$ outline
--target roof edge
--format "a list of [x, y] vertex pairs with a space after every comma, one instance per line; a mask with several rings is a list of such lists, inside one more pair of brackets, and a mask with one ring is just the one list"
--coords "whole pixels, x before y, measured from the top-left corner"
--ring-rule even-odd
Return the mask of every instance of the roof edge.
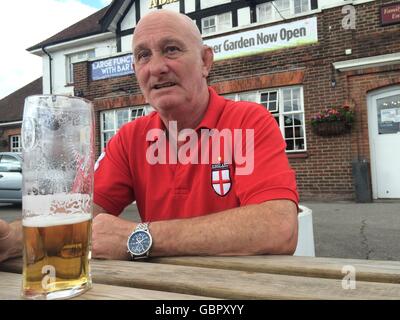
[[120, 8], [125, 0], [113, 0], [113, 1], [103, 16], [103, 17], [99, 19], [99, 24], [101, 24], [103, 32], [105, 30], [106, 30], [113, 19], [118, 12]]
[[109, 31], [100, 31], [98, 32], [93, 32], [85, 34], [80, 35], [75, 37], [66, 38], [64, 39], [51, 42], [41, 45], [35, 45], [31, 47], [26, 49], [26, 50], [30, 52], [47, 47], [53, 46], [58, 44], [85, 38], [88, 37], [96, 35], [103, 34], [107, 33]]

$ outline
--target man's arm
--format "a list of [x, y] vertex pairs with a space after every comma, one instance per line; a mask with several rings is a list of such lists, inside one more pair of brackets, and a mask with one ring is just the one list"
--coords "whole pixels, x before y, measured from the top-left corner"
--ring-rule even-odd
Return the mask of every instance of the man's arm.
[[209, 215], [194, 218], [150, 223], [150, 229], [154, 237], [154, 246], [150, 254], [157, 256], [180, 255], [246, 255], [269, 254], [293, 254], [297, 244], [297, 209], [295, 204], [288, 200], [274, 200], [259, 204], [240, 207]]
[[94, 203], [93, 204], [93, 218], [97, 216], [98, 214], [103, 213], [107, 213], [107, 211], [105, 209], [98, 205]]
[[[0, 219], [0, 262], [4, 261], [11, 258], [20, 257], [22, 254], [23, 243], [22, 242], [23, 235], [22, 234], [22, 221], [18, 220], [8, 223], [5, 221]], [[94, 203], [93, 213], [94, 218], [97, 214], [106, 212], [103, 208], [95, 204]]]
[[0, 219], [0, 262], [1, 262], [7, 259], [12, 258], [18, 257], [22, 255], [22, 224], [20, 219], [11, 223], [8, 223]]
[[[296, 250], [298, 226], [296, 205], [291, 200], [273, 200], [259, 204], [246, 206], [232, 209], [221, 212], [193, 218], [152, 222], [149, 227], [153, 238], [153, 246], [151, 250], [151, 256], [213, 255], [246, 255], [269, 254], [292, 254]], [[93, 256], [98, 258], [113, 259], [130, 259], [126, 251], [126, 242], [129, 235], [135, 229], [136, 224], [107, 214], [100, 214], [95, 219], [93, 225]]]

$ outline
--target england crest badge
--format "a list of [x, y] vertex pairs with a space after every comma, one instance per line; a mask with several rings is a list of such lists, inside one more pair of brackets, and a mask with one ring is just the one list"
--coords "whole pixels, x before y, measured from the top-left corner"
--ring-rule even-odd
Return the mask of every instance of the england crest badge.
[[227, 164], [212, 164], [211, 172], [212, 178], [212, 186], [215, 192], [221, 197], [227, 195], [231, 188], [232, 184], [229, 167]]

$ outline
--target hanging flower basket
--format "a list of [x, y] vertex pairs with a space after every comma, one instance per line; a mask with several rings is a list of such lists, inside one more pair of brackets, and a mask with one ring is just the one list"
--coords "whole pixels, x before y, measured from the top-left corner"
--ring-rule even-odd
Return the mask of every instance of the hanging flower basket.
[[329, 122], [322, 122], [317, 125], [313, 126], [314, 132], [319, 135], [322, 136], [332, 136], [344, 134], [344, 133], [349, 132], [351, 127], [346, 124], [346, 122], [342, 121], [331, 121]]
[[351, 126], [354, 120], [354, 112], [350, 108], [346, 106], [339, 109], [331, 108], [326, 109], [322, 112], [320, 112], [311, 119], [311, 122], [314, 133], [321, 136], [334, 136], [344, 134], [350, 132]]

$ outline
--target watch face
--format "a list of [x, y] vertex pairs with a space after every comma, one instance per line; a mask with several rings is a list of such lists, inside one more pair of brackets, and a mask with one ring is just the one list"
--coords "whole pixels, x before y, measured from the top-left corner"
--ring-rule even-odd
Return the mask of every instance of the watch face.
[[131, 236], [128, 241], [128, 248], [131, 253], [136, 256], [139, 256], [144, 254], [149, 250], [151, 246], [152, 240], [148, 232], [139, 230], [139, 231], [134, 232]]

